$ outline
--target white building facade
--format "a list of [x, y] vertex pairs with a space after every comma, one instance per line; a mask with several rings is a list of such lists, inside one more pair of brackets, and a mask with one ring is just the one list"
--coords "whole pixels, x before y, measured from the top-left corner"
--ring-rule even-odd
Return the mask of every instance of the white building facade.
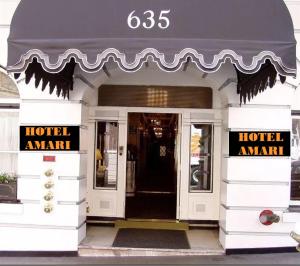
[[[252, 99], [249, 103], [240, 105], [240, 98], [236, 91], [236, 72], [231, 64], [224, 64], [217, 73], [206, 74], [192, 65], [173, 73], [164, 73], [154, 62], [149, 62], [147, 66], [134, 73], [127, 73], [120, 70], [116, 64], [108, 63], [106, 69], [89, 75], [78, 68], [75, 69], [74, 88], [68, 100], [49, 94], [48, 88], [44, 91], [35, 88], [33, 79], [26, 85], [23, 74], [13, 82], [19, 94], [0, 95], [0, 122], [15, 130], [8, 137], [13, 144], [9, 148], [1, 144], [0, 159], [1, 172], [17, 172], [17, 195], [18, 203], [0, 203], [0, 251], [77, 251], [79, 245], [86, 236], [86, 216], [110, 219], [126, 219], [126, 184], [128, 177], [127, 169], [130, 113], [174, 115], [177, 119], [175, 156], [176, 160], [176, 216], [174, 220], [192, 222], [216, 222], [219, 226], [219, 240], [224, 250], [296, 247], [297, 243], [290, 236], [291, 230], [300, 233], [300, 214], [294, 206], [300, 206], [300, 199], [291, 199], [291, 160], [299, 160], [298, 144], [292, 145], [292, 157], [229, 157], [229, 131], [291, 131], [295, 135], [292, 139], [297, 140], [297, 123], [300, 119], [300, 96], [299, 79], [288, 78], [285, 84], [277, 83], [275, 87], [267, 90]], [[211, 88], [211, 107], [197, 108], [176, 108], [176, 106], [165, 106], [163, 101], [155, 107], [147, 106], [108, 106], [99, 104], [105, 86], [116, 87], [134, 87], [159, 88], [159, 100], [164, 97], [164, 88], [175, 87]], [[80, 126], [80, 151], [42, 152], [20, 151], [16, 143], [18, 136], [15, 132], [19, 126]], [[191, 179], [191, 129], [203, 128], [208, 125], [212, 128], [210, 134], [212, 141], [206, 153], [211, 155], [208, 163], [211, 175], [209, 185], [203, 185], [202, 189], [193, 189]], [[117, 141], [116, 155], [112, 152], [110, 159], [115, 162], [109, 175], [111, 180], [105, 184], [95, 185], [98, 167], [95, 158], [97, 150], [97, 136], [100, 125], [118, 125], [114, 135]], [[19, 1], [13, 0], [0, 0], [0, 65], [7, 66], [7, 39], [9, 34], [11, 20]], [[293, 19], [296, 39], [300, 39], [300, 1], [287, 1], [286, 2]], [[280, 217], [279, 222], [268, 226], [262, 224], [259, 219], [260, 213], [265, 210], [270, 210]], [[45, 161], [45, 156], [55, 156], [55, 162]], [[44, 200], [51, 190], [51, 201]], [[299, 67], [300, 49], [297, 45]], [[50, 169], [54, 175], [46, 175]], [[6, 75], [5, 69], [1, 69], [2, 74]], [[9, 122], [3, 121], [9, 117]]]

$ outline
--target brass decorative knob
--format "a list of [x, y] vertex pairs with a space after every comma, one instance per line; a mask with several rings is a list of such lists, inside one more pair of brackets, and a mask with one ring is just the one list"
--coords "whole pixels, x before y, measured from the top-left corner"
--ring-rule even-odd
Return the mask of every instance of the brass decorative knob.
[[52, 169], [50, 169], [48, 170], [43, 174], [47, 177], [50, 177], [54, 175], [54, 173]]
[[44, 212], [47, 213], [51, 213], [53, 210], [53, 206], [50, 204], [48, 204], [44, 206]]
[[49, 191], [44, 197], [44, 200], [47, 201], [51, 201], [53, 198], [54, 197], [52, 192]]
[[44, 187], [47, 189], [49, 189], [53, 187], [54, 185], [54, 183], [50, 180], [44, 184]]

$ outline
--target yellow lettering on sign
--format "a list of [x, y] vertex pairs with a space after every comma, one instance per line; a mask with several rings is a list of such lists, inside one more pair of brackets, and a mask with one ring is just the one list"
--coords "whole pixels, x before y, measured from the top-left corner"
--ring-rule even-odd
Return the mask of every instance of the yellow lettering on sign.
[[242, 142], [247, 142], [248, 140], [248, 133], [239, 133], [239, 141]]
[[71, 136], [71, 133], [68, 132], [68, 128], [67, 127], [63, 127], [63, 136]]
[[282, 146], [276, 147], [278, 146], [271, 146], [269, 147], [263, 146], [260, 148], [257, 146], [242, 146], [240, 149], [239, 154], [237, 155], [244, 156], [283, 156], [284, 154], [284, 147]]
[[33, 145], [31, 141], [28, 141], [25, 147], [25, 150], [33, 150], [33, 148], [34, 150]]
[[28, 136], [35, 136], [35, 129], [32, 127], [26, 127], [25, 131], [25, 135]]
[[65, 151], [66, 150], [71, 150], [71, 141], [66, 141]]

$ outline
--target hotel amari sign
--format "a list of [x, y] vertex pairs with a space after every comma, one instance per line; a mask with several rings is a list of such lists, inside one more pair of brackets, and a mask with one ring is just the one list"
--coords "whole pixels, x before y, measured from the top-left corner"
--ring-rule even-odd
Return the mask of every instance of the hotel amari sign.
[[274, 132], [262, 132], [252, 131], [250, 132], [229, 132], [229, 156], [290, 156], [290, 131]]
[[23, 151], [79, 151], [79, 136], [80, 126], [20, 126], [20, 150]]

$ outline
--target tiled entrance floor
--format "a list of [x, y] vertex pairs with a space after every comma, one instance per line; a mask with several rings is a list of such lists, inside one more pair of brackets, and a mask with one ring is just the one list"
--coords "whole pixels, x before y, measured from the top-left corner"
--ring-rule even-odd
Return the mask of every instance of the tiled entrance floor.
[[79, 250], [79, 254], [85, 256], [95, 256], [99, 255], [108, 256], [135, 256], [160, 255], [177, 255], [174, 253], [190, 255], [205, 254], [211, 255], [212, 254], [217, 255], [215, 254], [221, 255], [225, 253], [219, 242], [218, 230], [214, 229], [209, 230], [205, 229], [194, 229], [187, 231], [187, 235], [191, 250], [159, 250], [139, 249], [140, 253], [136, 253], [138, 249], [122, 248], [113, 248], [112, 245], [118, 230], [117, 228], [106, 226], [87, 226], [87, 237], [83, 241], [80, 246]]

